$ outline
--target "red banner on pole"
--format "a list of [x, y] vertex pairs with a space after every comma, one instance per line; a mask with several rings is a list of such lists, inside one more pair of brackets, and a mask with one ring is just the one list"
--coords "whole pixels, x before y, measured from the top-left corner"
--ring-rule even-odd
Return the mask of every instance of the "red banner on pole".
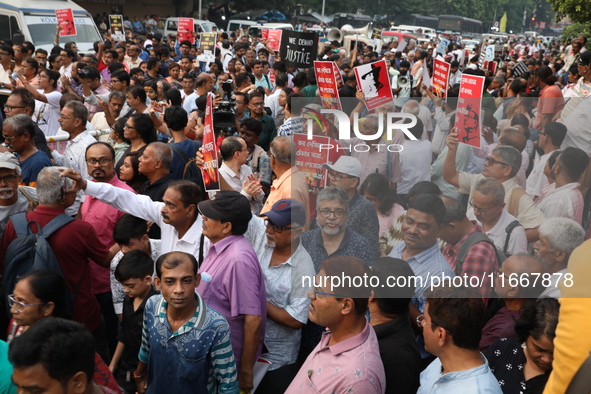
[[434, 94], [438, 97], [447, 97], [447, 89], [449, 80], [450, 68], [450, 64], [440, 59], [436, 58], [435, 57], [433, 65], [433, 73], [431, 81], [431, 87]]
[[296, 149], [296, 167], [302, 172], [306, 178], [308, 186], [321, 189], [325, 187], [327, 179], [327, 170], [323, 168], [323, 165], [328, 163], [329, 157], [329, 149], [320, 149], [321, 146], [328, 147], [331, 142], [329, 137], [319, 136], [314, 136], [309, 140], [307, 134], [301, 134], [295, 133], [293, 136]]
[[457, 128], [458, 141], [479, 148], [481, 147], [481, 104], [485, 77], [463, 74], [461, 80], [460, 89], [456, 113], [455, 128]]
[[323, 108], [330, 109], [336, 109], [341, 110], [341, 105], [338, 93], [338, 87], [335, 76], [333, 66], [335, 63], [331, 61], [314, 61], [314, 69], [320, 97]]
[[269, 29], [263, 29], [265, 28], [261, 29], [262, 38], [263, 40], [267, 40], [269, 36]]
[[213, 99], [214, 95], [212, 93], [208, 93], [206, 108], [204, 127], [202, 151], [204, 163], [202, 173], [204, 183], [206, 191], [216, 191], [220, 190], [219, 174], [217, 153], [214, 129], [213, 120]]
[[365, 104], [368, 110], [372, 110], [380, 106], [393, 100], [393, 96], [386, 64], [385, 60], [359, 66], [354, 68], [358, 87], [361, 89], [365, 96]]
[[281, 42], [282, 30], [269, 30], [268, 33], [268, 40], [269, 40], [268, 44], [271, 49], [276, 52], [278, 52], [280, 48]]
[[77, 35], [76, 27], [74, 21], [72, 9], [68, 8], [69, 9], [64, 9], [56, 10], [56, 16], [58, 23], [61, 27], [60, 34], [59, 32], [60, 37], [73, 36]]
[[194, 32], [194, 18], [179, 18], [178, 20], [177, 39], [179, 43], [185, 40], [190, 41], [193, 45], [195, 42], [195, 38], [193, 34]]

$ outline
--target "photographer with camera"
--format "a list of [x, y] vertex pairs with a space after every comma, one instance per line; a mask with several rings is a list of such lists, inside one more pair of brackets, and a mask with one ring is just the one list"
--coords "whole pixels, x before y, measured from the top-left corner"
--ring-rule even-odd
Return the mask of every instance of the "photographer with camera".
[[101, 83], [101, 76], [98, 69], [95, 67], [87, 67], [77, 72], [77, 77], [82, 83], [85, 104], [89, 110], [89, 119], [92, 119], [95, 113], [104, 111], [98, 104], [98, 102], [94, 103], [91, 96], [94, 95], [96, 101], [96, 96], [100, 96], [105, 95], [108, 99], [109, 92]]

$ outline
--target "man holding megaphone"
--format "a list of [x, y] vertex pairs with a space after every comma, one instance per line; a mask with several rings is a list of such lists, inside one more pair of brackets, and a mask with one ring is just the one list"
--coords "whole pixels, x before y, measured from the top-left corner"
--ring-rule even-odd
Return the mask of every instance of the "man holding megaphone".
[[393, 77], [391, 85], [393, 94], [395, 97], [394, 101], [395, 105], [397, 111], [400, 111], [405, 103], [409, 100], [410, 96], [411, 89], [415, 87], [416, 83], [412, 75], [408, 72], [410, 68], [410, 63], [405, 60], [400, 62], [400, 74]]

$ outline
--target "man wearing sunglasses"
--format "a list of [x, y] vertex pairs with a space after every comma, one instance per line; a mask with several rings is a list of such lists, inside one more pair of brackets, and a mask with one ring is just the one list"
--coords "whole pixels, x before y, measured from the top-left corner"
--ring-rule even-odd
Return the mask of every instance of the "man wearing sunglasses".
[[264, 343], [269, 352], [262, 356], [273, 363], [256, 391], [263, 393], [283, 393], [298, 372], [297, 361], [300, 345], [302, 330], [308, 319], [308, 309], [310, 301], [307, 296], [309, 288], [302, 286], [302, 278], [312, 278], [316, 274], [311, 257], [299, 241], [306, 221], [305, 207], [300, 203], [290, 199], [282, 199], [273, 204], [271, 210], [261, 214], [261, 218], [253, 217], [251, 220], [256, 227], [257, 234], [263, 232], [267, 235], [252, 243], [264, 273], [267, 298], [267, 318]]

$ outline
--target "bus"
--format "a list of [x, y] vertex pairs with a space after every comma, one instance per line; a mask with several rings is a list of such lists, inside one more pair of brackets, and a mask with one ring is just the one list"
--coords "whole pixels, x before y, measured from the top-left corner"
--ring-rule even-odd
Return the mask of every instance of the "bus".
[[[357, 29], [362, 28], [373, 22], [373, 20], [370, 16], [359, 14], [352, 14], [340, 13], [334, 15], [333, 27], [340, 29], [345, 25], [352, 25], [353, 29]], [[372, 32], [371, 25], [369, 31]]]
[[437, 29], [438, 25], [438, 18], [434, 16], [424, 16], [417, 14], [411, 14], [413, 15], [405, 14], [399, 14], [394, 20], [395, 25], [403, 25], [420, 26], [433, 29]]
[[448, 15], [440, 15], [438, 19], [437, 33], [446, 34], [460, 34], [465, 37], [472, 37], [481, 35], [483, 32], [482, 22], [477, 20], [460, 16]]

